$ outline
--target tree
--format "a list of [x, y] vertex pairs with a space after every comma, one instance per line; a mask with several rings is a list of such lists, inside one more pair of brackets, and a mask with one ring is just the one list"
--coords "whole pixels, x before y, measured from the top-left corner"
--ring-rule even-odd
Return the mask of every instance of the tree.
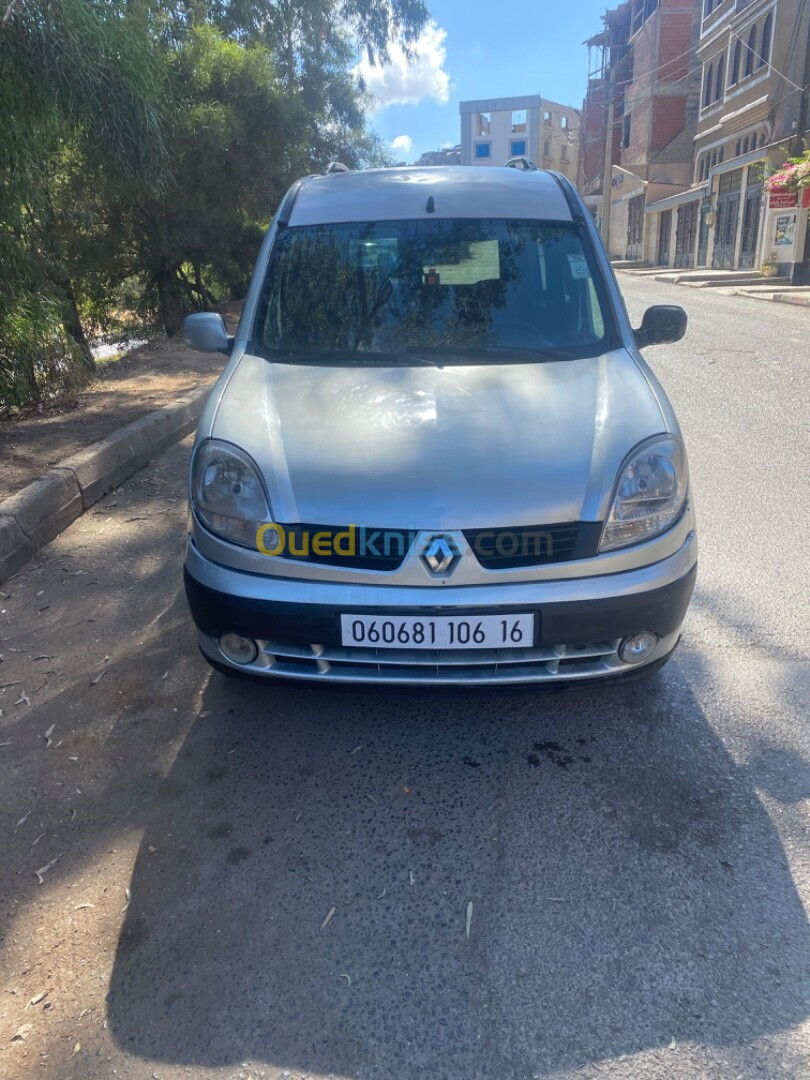
[[138, 266], [147, 292], [153, 292], [160, 325], [171, 335], [180, 330], [184, 313], [222, 298], [243, 296], [263, 229], [286, 188], [298, 175], [322, 170], [330, 160], [340, 159], [351, 167], [388, 163], [382, 143], [366, 129], [365, 97], [352, 72], [356, 47], [348, 26], [377, 58], [384, 56], [389, 33], [405, 35], [405, 44], [420, 31], [427, 14], [419, 0], [397, 0], [396, 4], [323, 0], [276, 0], [275, 4], [243, 0], [202, 2], [168, 8], [167, 52], [171, 103], [168, 142], [172, 149], [173, 182], [159, 197], [122, 209], [116, 228], [128, 235], [132, 267]]
[[351, 166], [386, 163], [385, 147], [367, 130], [365, 93], [353, 74], [358, 48], [383, 61], [392, 40], [411, 50], [428, 16], [422, 0], [8, 0], [0, 31], [0, 173], [9, 181], [0, 187], [0, 402], [36, 396], [44, 374], [89, 366], [86, 317], [104, 321], [121, 302], [121, 289], [138, 294], [125, 301], [151, 313], [169, 334], [177, 332], [186, 311], [243, 294], [263, 229], [287, 186], [299, 174], [319, 170], [336, 157]]
[[84, 0], [15, 0], [7, 6], [0, 28], [0, 99], [4, 103], [0, 131], [0, 271], [0, 393], [7, 399], [18, 381], [22, 396], [37, 396], [36, 367], [60, 350], [75, 361], [89, 361], [68, 266], [55, 246], [53, 180], [66, 146], [76, 147], [112, 185], [159, 188], [165, 174], [166, 158], [160, 107], [162, 81], [147, 38], [127, 14], [125, 4]]

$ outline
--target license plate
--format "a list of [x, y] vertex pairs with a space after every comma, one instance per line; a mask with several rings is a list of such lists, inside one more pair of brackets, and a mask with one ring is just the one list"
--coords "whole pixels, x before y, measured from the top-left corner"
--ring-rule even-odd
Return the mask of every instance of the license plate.
[[428, 650], [530, 648], [534, 641], [534, 614], [523, 614], [467, 616], [376, 616], [344, 613], [341, 617], [342, 641], [343, 646], [357, 646], [387, 649], [423, 649]]

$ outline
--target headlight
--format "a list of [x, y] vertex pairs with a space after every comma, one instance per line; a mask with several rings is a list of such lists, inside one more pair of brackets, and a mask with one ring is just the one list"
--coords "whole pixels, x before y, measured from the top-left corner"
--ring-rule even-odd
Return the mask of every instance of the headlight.
[[666, 530], [679, 518], [684, 506], [687, 489], [687, 468], [685, 452], [681, 442], [676, 436], [658, 436], [633, 451], [622, 467], [617, 483], [612, 506], [604, 527], [599, 547], [600, 552], [617, 549], [655, 537]]
[[232, 444], [208, 439], [197, 447], [192, 465], [191, 492], [193, 505], [201, 521], [211, 532], [242, 546], [256, 549], [257, 532], [261, 525], [271, 520], [270, 506], [257, 467], [248, 455]]

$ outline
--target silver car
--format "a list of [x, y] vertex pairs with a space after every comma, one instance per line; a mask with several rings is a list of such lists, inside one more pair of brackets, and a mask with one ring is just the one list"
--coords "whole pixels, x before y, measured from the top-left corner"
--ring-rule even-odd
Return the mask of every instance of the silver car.
[[203, 653], [213, 666], [228, 673], [333, 683], [407, 685], [583, 684], [654, 671], [675, 649], [696, 577], [697, 542], [685, 447], [671, 406], [639, 349], [683, 337], [687, 316], [677, 307], [652, 307], [634, 332], [594, 223], [566, 178], [534, 168], [455, 168], [332, 171], [294, 183], [270, 225], [234, 339], [216, 313], [189, 316], [184, 329], [189, 346], [230, 356], [203, 412], [192, 455], [185, 585]]

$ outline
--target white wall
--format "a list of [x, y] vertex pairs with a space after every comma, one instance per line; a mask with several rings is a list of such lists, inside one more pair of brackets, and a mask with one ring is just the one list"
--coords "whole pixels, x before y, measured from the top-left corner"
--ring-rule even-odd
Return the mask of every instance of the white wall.
[[[472, 164], [502, 166], [511, 155], [510, 141], [525, 138], [527, 156], [532, 157], [535, 150], [530, 143], [530, 110], [526, 110], [526, 132], [512, 134], [512, 110], [490, 112], [491, 121], [489, 137], [476, 135], [477, 114], [470, 114], [472, 150]], [[475, 155], [475, 145], [481, 142], [491, 142], [491, 157], [487, 159], [478, 159]]]

